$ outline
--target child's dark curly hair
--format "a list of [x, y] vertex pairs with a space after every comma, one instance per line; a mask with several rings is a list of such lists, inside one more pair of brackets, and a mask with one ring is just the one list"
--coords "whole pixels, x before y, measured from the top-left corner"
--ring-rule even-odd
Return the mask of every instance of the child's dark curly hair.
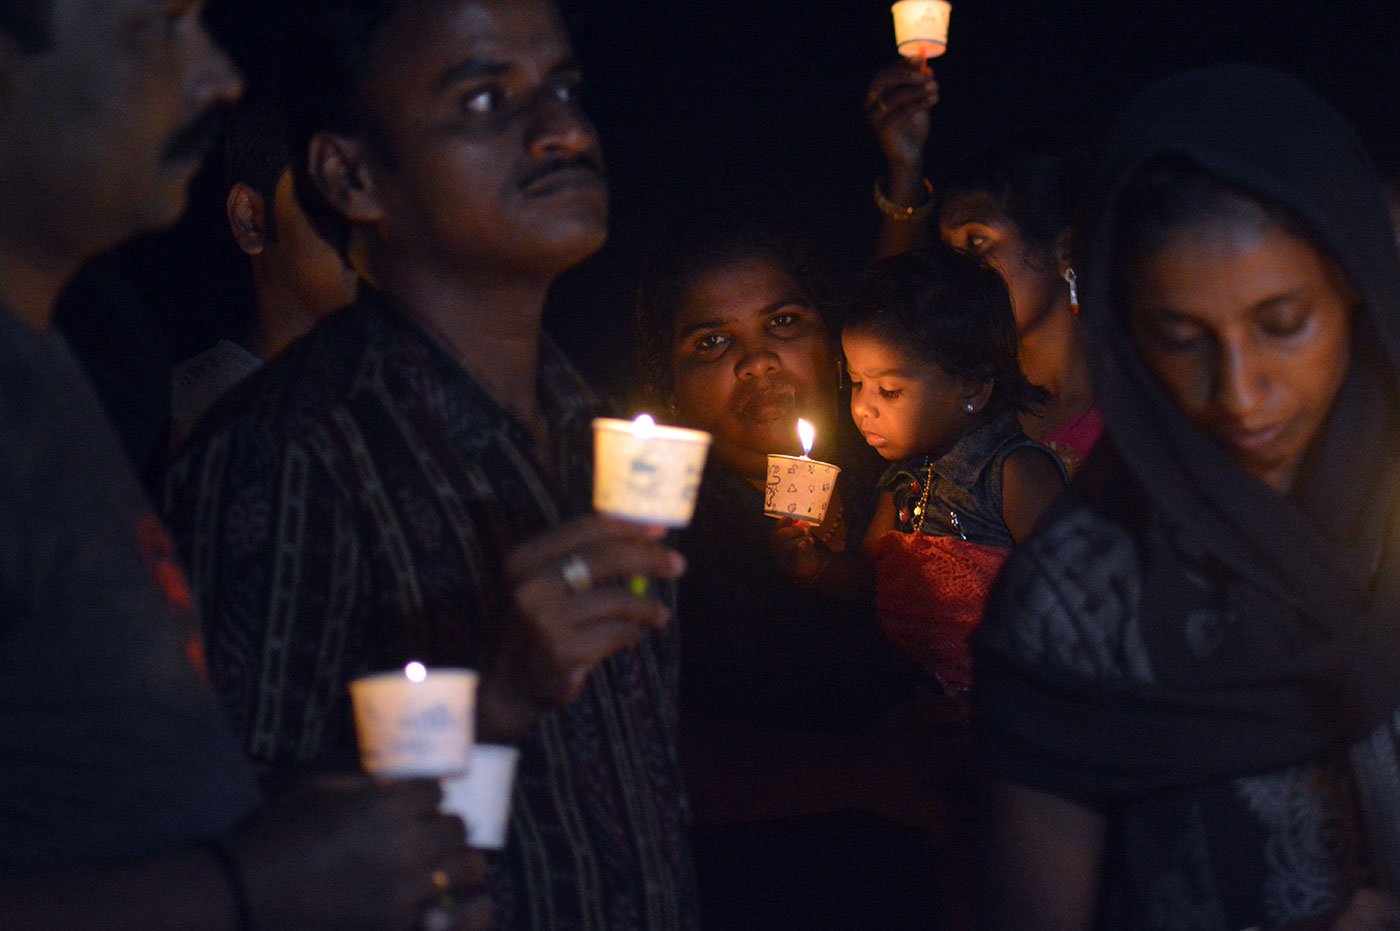
[[908, 253], [878, 261], [858, 284], [844, 311], [843, 330], [857, 330], [905, 351], [918, 360], [937, 365], [953, 375], [978, 381], [991, 380], [994, 386], [987, 411], [1031, 411], [1051, 397], [1048, 391], [1029, 382], [1019, 367], [1018, 340], [1010, 296], [1001, 275], [976, 257], [939, 244], [927, 250]]

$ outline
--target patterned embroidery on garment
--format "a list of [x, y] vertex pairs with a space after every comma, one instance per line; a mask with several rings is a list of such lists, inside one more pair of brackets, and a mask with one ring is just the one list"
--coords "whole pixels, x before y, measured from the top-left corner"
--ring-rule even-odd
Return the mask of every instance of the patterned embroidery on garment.
[[[554, 449], [538, 450], [533, 437], [425, 333], [368, 293], [356, 306], [336, 314], [241, 388], [241, 400], [188, 447], [171, 471], [171, 513], [190, 558], [209, 630], [211, 663], [217, 686], [230, 696], [250, 753], [274, 766], [352, 757], [354, 743], [345, 684], [362, 671], [401, 665], [408, 657], [439, 665], [478, 665], [498, 636], [510, 595], [501, 564], [506, 551], [591, 507], [591, 422], [598, 403], [551, 343], [541, 347], [539, 390]], [[678, 625], [671, 624], [597, 666], [577, 700], [547, 716], [522, 742], [508, 845], [495, 859], [489, 884], [499, 928], [517, 931], [693, 931], [699, 925], [685, 839], [685, 807], [675, 747]]]
[[1084, 509], [1044, 527], [1022, 549], [1028, 558], [1011, 562], [1002, 576], [999, 600], [1016, 606], [1017, 625], [1002, 634], [1016, 639], [1009, 652], [1088, 675], [1117, 677], [1152, 683], [1155, 677], [1141, 633], [1138, 610], [1141, 594], [1140, 574], [1134, 543], [1125, 530]]
[[1236, 780], [1236, 790], [1260, 821], [1266, 834], [1263, 852], [1267, 873], [1262, 894], [1270, 924], [1285, 925], [1334, 909], [1342, 904], [1341, 893], [1348, 873], [1354, 872], [1357, 852], [1354, 847], [1355, 827], [1345, 815], [1351, 809], [1346, 803], [1345, 780], [1337, 773], [1323, 768], [1301, 767], [1274, 774]]

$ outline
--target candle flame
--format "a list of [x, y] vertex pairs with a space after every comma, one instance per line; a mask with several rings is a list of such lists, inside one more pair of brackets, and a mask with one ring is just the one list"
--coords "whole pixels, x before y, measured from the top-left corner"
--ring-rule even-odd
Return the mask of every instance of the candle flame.
[[636, 417], [633, 423], [632, 427], [634, 435], [639, 438], [644, 438], [651, 434], [655, 427], [655, 421], [653, 417], [648, 414], [644, 413]]
[[815, 440], [815, 429], [812, 424], [804, 419], [798, 419], [797, 424], [797, 432], [803, 448], [804, 455], [809, 455]]
[[415, 661], [411, 661], [405, 665], [404, 672], [409, 681], [417, 683], [425, 681], [427, 676], [427, 669], [421, 662]]

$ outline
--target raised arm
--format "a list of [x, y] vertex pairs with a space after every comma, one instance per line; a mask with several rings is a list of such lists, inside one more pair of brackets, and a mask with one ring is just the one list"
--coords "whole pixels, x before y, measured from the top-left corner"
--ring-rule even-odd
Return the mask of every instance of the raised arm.
[[896, 255], [928, 244], [931, 240], [927, 222], [932, 206], [932, 193], [925, 180], [924, 149], [930, 130], [930, 111], [938, 100], [938, 84], [931, 74], [923, 74], [917, 65], [902, 60], [879, 72], [872, 81], [865, 98], [865, 114], [886, 161], [885, 177], [877, 180], [876, 202], [884, 217], [876, 258]]

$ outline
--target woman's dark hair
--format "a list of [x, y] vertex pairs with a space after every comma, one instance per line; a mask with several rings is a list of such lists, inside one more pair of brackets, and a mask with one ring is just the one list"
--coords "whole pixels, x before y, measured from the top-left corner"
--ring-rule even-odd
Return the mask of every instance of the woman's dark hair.
[[989, 215], [1003, 216], [1017, 227], [1026, 243], [1043, 256], [1053, 253], [1056, 241], [1072, 224], [1084, 178], [1085, 160], [1082, 153], [1043, 133], [1029, 133], [1008, 138], [963, 157], [950, 168], [939, 187], [940, 202], [945, 207], [953, 201], [983, 203]]
[[994, 384], [988, 411], [1030, 411], [1050, 398], [1046, 390], [1029, 382], [1019, 367], [1016, 325], [1010, 297], [1001, 275], [974, 256], [939, 244], [928, 251], [912, 252], [878, 261], [859, 284], [847, 306], [843, 330], [857, 330], [906, 352], [921, 362], [938, 366], [953, 375], [976, 381], [991, 380]]
[[[1206, 223], [1231, 223], [1254, 228], [1273, 227], [1314, 247], [1333, 267], [1350, 288], [1355, 289], [1342, 263], [1336, 260], [1334, 252], [1310, 226], [1290, 210], [1219, 180], [1194, 162], [1181, 155], [1164, 155], [1149, 162], [1126, 186], [1119, 198], [1114, 233], [1115, 249], [1113, 257], [1114, 304], [1125, 308], [1121, 287], [1138, 262], [1166, 248], [1181, 232]], [[1353, 319], [1353, 349], [1369, 358], [1380, 342], [1367, 335], [1373, 331], [1368, 315], [1361, 314]]]
[[633, 320], [634, 361], [644, 401], [665, 403], [673, 391], [671, 360], [675, 318], [690, 288], [702, 275], [750, 260], [766, 260], [792, 277], [816, 311], [824, 311], [816, 297], [821, 288], [808, 251], [798, 236], [768, 214], [748, 207], [722, 207], [684, 216], [665, 232], [643, 268]]
[[1311, 244], [1325, 255], [1331, 253], [1300, 219], [1283, 207], [1267, 203], [1244, 191], [1220, 181], [1194, 162], [1181, 155], [1165, 155], [1151, 161], [1128, 183], [1119, 199], [1115, 232], [1115, 262], [1120, 273], [1140, 258], [1153, 254], [1166, 247], [1181, 231], [1210, 222], [1223, 222], [1259, 226], [1272, 225]]
[[285, 119], [295, 191], [299, 204], [319, 232], [343, 253], [348, 247], [349, 223], [324, 200], [308, 172], [307, 154], [311, 138], [326, 131], [366, 139], [380, 147], [380, 154], [386, 156], [377, 124], [364, 105], [362, 90], [371, 68], [371, 47], [380, 30], [405, 0], [308, 0], [293, 14], [280, 65], [278, 90]]

